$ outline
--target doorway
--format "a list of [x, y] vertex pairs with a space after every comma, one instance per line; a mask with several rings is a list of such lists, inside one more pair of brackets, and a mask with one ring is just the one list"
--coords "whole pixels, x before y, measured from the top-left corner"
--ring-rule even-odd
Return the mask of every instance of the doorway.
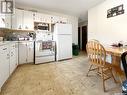
[[82, 26], [82, 50], [85, 51], [86, 51], [87, 38], [87, 26]]
[[78, 27], [78, 45], [80, 50], [80, 43], [81, 45], [80, 40], [80, 27]]

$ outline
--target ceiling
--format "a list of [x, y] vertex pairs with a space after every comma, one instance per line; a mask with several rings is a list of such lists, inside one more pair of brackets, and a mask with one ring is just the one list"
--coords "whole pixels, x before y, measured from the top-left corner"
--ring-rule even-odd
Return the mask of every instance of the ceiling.
[[88, 9], [106, 0], [15, 0], [17, 5], [20, 5], [27, 6], [44, 10], [56, 12], [66, 14], [75, 16], [79, 17], [79, 22], [84, 21], [88, 20], [87, 19], [87, 13]]

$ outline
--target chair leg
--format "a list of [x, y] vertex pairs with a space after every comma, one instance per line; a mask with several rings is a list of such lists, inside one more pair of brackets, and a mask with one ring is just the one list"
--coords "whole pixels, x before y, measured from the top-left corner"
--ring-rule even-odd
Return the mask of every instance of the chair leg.
[[122, 84], [122, 79], [120, 75], [119, 76], [120, 84]]
[[90, 72], [93, 65], [90, 65], [89, 69], [86, 75], [88, 77], [89, 72]]
[[104, 75], [103, 68], [101, 68], [102, 80], [103, 84], [103, 88], [104, 92], [106, 92], [105, 83]]
[[100, 74], [100, 68], [98, 66], [97, 73], [99, 76]]

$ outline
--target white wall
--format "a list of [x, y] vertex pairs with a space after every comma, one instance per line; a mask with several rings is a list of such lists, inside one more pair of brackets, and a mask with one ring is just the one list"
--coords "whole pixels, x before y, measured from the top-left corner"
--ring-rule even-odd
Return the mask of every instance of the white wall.
[[[106, 45], [109, 44], [113, 44], [111, 43], [122, 41], [127, 42], [127, 0], [107, 0], [105, 1], [101, 4], [93, 8], [88, 11], [88, 39], [96, 39], [100, 41], [101, 43]], [[125, 13], [121, 15], [109, 18], [107, 18], [107, 10], [114, 7], [121, 5], [122, 4], [124, 4]]]
[[78, 44], [78, 17], [65, 14], [53, 12], [45, 10], [39, 9], [28, 7], [21, 5], [17, 5], [16, 3], [16, 7], [30, 10], [37, 10], [39, 12], [50, 15], [58, 16], [67, 18], [68, 20], [72, 25], [72, 37], [73, 43]]

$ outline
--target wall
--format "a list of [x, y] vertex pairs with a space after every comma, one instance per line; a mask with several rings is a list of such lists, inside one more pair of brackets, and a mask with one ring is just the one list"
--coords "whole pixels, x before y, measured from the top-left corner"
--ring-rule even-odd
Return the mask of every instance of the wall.
[[78, 27], [80, 27], [80, 49], [82, 49], [82, 26], [87, 26], [88, 25], [88, 21], [85, 21], [78, 23]]
[[16, 4], [16, 7], [19, 8], [23, 8], [31, 10], [37, 10], [39, 12], [50, 15], [59, 16], [67, 18], [68, 20], [72, 25], [72, 35], [73, 43], [78, 44], [78, 17], [65, 14], [53, 12], [39, 9], [35, 8], [28, 7], [21, 5]]
[[[88, 39], [95, 39], [99, 40], [102, 44], [106, 45], [113, 44], [111, 43], [122, 41], [127, 42], [127, 0], [107, 0], [105, 1], [99, 5], [93, 8], [88, 11]], [[122, 5], [120, 4], [124, 4], [125, 13], [121, 15], [109, 18], [107, 18], [107, 10], [111, 8], [115, 7], [119, 5]]]

